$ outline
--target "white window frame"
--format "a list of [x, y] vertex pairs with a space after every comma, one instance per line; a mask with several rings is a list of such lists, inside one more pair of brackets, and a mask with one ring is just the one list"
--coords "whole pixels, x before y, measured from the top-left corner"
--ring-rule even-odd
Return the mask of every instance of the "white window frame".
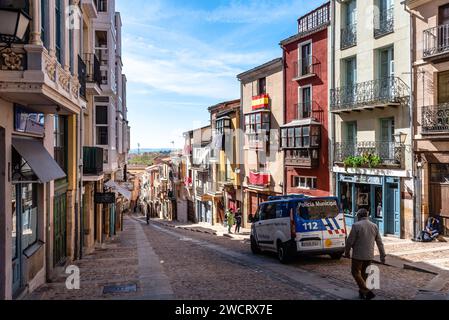
[[[305, 190], [317, 190], [317, 177], [307, 176], [293, 176], [293, 187], [298, 189]], [[301, 180], [305, 181], [304, 182], [304, 184], [302, 184]], [[310, 187], [308, 186], [310, 181]]]
[[302, 50], [303, 46], [310, 44], [310, 55], [312, 58], [313, 54], [313, 44], [312, 39], [309, 39], [309, 40], [301, 42], [298, 45], [298, 75], [305, 76], [303, 75], [302, 74]]
[[[311, 115], [313, 106], [312, 102], [313, 100], [313, 88], [312, 84], [307, 84], [309, 85], [299, 86], [298, 89], [298, 111], [297, 109], [298, 115], [298, 119], [300, 119], [300, 115], [302, 116], [303, 111], [302, 109], [304, 101], [303, 97], [302, 90], [306, 88], [310, 88], [311, 108]], [[299, 107], [299, 106], [301, 105], [301, 111]]]

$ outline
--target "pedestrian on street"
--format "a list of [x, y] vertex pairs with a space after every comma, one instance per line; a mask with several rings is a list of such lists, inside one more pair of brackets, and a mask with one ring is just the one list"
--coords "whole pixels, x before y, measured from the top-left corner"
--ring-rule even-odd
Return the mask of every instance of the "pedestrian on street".
[[359, 298], [366, 300], [371, 300], [376, 296], [371, 290], [367, 288], [366, 281], [368, 277], [367, 268], [371, 265], [374, 258], [374, 243], [376, 243], [380, 254], [380, 260], [384, 264], [386, 255], [380, 233], [377, 225], [373, 223], [369, 220], [367, 209], [360, 209], [357, 214], [359, 221], [352, 226], [352, 229], [346, 243], [345, 254], [345, 258], [351, 258], [350, 253], [352, 248], [352, 263], [351, 272], [359, 288]]
[[233, 234], [232, 233], [231, 229], [235, 222], [235, 216], [232, 210], [228, 210], [227, 215], [227, 219], [228, 233], [231, 234]]
[[242, 222], [242, 216], [241, 211], [242, 210], [238, 209], [235, 217], [235, 233], [239, 233], [240, 231], [241, 226]]

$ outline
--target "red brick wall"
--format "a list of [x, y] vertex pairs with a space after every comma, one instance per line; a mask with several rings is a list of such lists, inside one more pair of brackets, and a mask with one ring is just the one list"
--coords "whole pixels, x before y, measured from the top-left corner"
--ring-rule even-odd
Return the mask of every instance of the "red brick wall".
[[[286, 177], [287, 193], [303, 193], [315, 196], [328, 196], [330, 189], [330, 175], [328, 153], [329, 149], [328, 114], [328, 94], [329, 90], [328, 83], [328, 30], [326, 29], [305, 37], [286, 46], [284, 50], [285, 76], [285, 82], [286, 124], [295, 119], [296, 113], [295, 106], [298, 102], [298, 87], [312, 84], [312, 100], [316, 102], [320, 108], [319, 119], [322, 124], [321, 138], [320, 161], [318, 169], [303, 169], [286, 167]], [[319, 64], [316, 71], [317, 76], [299, 81], [293, 81], [295, 74], [295, 64], [298, 59], [298, 44], [312, 39], [312, 55], [318, 60]], [[308, 176], [317, 177], [317, 190], [307, 191], [292, 187], [293, 180], [293, 176]]]

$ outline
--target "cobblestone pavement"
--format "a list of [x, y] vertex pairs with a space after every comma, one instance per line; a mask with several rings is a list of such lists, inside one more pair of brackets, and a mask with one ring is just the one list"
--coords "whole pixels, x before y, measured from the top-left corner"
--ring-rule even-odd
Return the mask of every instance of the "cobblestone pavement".
[[[211, 233], [199, 232], [172, 227], [160, 221], [153, 221], [147, 226], [144, 218], [126, 217], [124, 231], [115, 239], [108, 242], [104, 248], [76, 263], [81, 272], [80, 290], [67, 290], [65, 285], [66, 275], [62, 274], [58, 281], [43, 286], [30, 295], [25, 299], [146, 299], [215, 300], [219, 299], [234, 300], [242, 299], [249, 300], [314, 300], [357, 299], [357, 288], [350, 274], [350, 260], [334, 261], [327, 257], [301, 257], [289, 265], [281, 265], [273, 254], [252, 255], [247, 239], [218, 236]], [[378, 292], [378, 299], [412, 299], [421, 297], [419, 290], [425, 288], [436, 276], [431, 274], [381, 265], [381, 288]], [[121, 292], [113, 294], [104, 294], [104, 286], [119, 285], [135, 286], [136, 292]]]

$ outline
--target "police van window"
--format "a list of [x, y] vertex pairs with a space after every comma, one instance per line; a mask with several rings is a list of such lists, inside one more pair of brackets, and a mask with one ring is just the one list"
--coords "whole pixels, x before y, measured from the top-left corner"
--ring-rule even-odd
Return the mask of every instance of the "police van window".
[[298, 207], [298, 213], [302, 219], [307, 220], [317, 220], [336, 217], [339, 213], [339, 210], [336, 199], [330, 199], [328, 200], [317, 200], [303, 201], [299, 202]]
[[275, 218], [276, 216], [276, 204], [274, 203], [268, 203], [270, 204], [265, 204], [262, 208], [261, 206], [260, 215], [260, 220], [270, 220]]
[[277, 203], [276, 214], [276, 218], [284, 218], [289, 217], [288, 203], [279, 203], [278, 205]]

